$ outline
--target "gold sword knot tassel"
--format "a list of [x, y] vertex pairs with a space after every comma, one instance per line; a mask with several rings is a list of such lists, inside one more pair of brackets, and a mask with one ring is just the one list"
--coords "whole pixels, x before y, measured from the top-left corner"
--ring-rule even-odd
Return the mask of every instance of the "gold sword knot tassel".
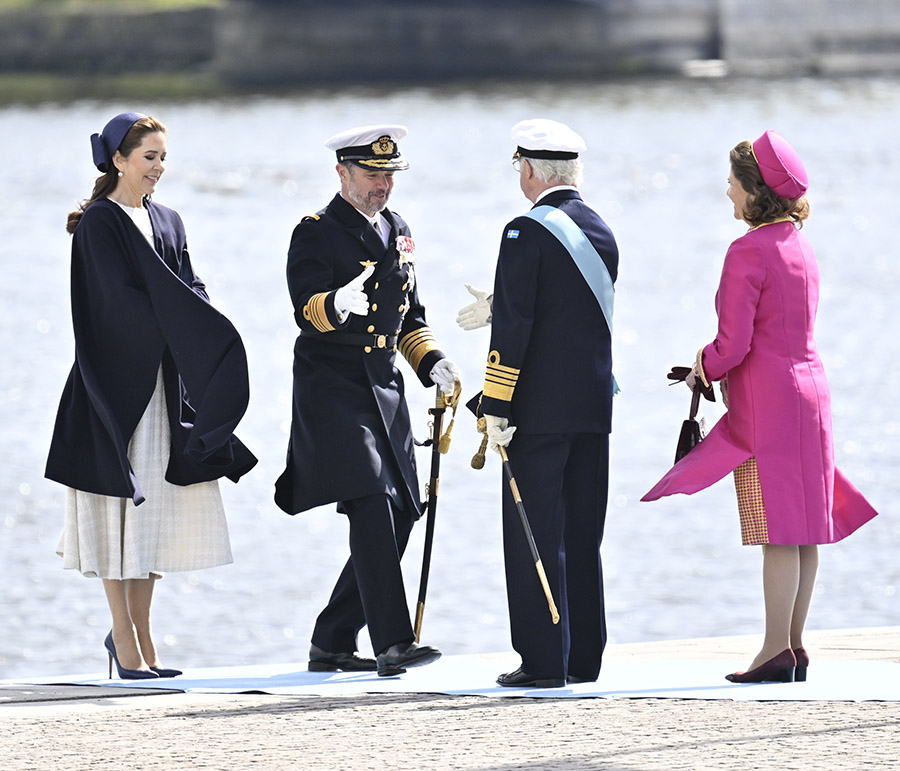
[[461, 383], [457, 380], [455, 383], [454, 394], [447, 396], [441, 392], [438, 398], [439, 402], [438, 407], [450, 408], [452, 411], [451, 419], [446, 430], [439, 440], [439, 450], [440, 454], [446, 454], [449, 452], [457, 409], [461, 395]]
[[471, 460], [470, 464], [473, 469], [482, 469], [485, 464], [485, 459], [488, 442], [486, 427], [486, 421], [484, 417], [477, 418], [477, 429], [482, 435], [480, 446], [478, 450]]

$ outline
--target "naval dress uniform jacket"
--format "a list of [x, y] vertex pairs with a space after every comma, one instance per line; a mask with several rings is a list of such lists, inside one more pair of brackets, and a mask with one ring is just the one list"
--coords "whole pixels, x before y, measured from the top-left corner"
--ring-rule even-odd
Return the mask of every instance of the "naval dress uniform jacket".
[[[444, 356], [427, 324], [416, 286], [414, 245], [407, 225], [395, 212], [381, 211], [391, 228], [387, 248], [368, 220], [338, 193], [325, 209], [302, 220], [294, 230], [288, 256], [287, 281], [300, 333], [295, 343], [293, 413], [286, 469], [276, 483], [275, 503], [290, 515], [332, 502], [351, 517], [351, 557], [338, 581], [328, 607], [321, 614], [312, 638], [315, 644], [334, 653], [356, 650], [356, 632], [367, 623], [375, 652], [412, 636], [406, 603], [375, 596], [379, 618], [366, 618], [362, 610], [371, 586], [392, 580], [395, 594], [403, 594], [398, 567], [413, 522], [422, 511], [414, 454], [414, 442], [401, 374], [395, 366], [396, 350], [405, 357], [424, 386], [433, 386], [429, 372]], [[370, 543], [362, 555], [353, 550], [355, 517], [366, 517], [366, 505], [389, 498], [395, 521], [395, 536], [390, 543]], [[368, 316], [350, 314], [340, 319], [334, 306], [335, 291], [350, 282], [370, 263], [376, 268], [363, 287], [370, 303]], [[373, 560], [368, 573], [360, 561]]]
[[[276, 503], [291, 515], [317, 506], [385, 492], [402, 508], [410, 507], [417, 518], [421, 509], [414, 454], [414, 443], [402, 376], [395, 366], [396, 350], [403, 354], [425, 387], [433, 385], [429, 374], [435, 363], [444, 357], [426, 323], [415, 282], [414, 249], [407, 223], [386, 208], [382, 213], [392, 227], [387, 249], [367, 219], [338, 194], [324, 210], [301, 221], [295, 228], [290, 245], [287, 269], [288, 286], [300, 332], [295, 344], [293, 417], [286, 469], [276, 484]], [[333, 305], [336, 290], [353, 280], [371, 262], [376, 269], [364, 286], [370, 305], [368, 316], [349, 314], [341, 321]]]
[[[495, 276], [491, 342], [480, 412], [507, 418], [517, 429], [507, 451], [561, 618], [559, 625], [553, 625], [508, 485], [503, 491], [504, 549], [513, 647], [521, 654], [525, 672], [538, 677], [595, 679], [599, 671], [606, 634], [600, 554], [608, 487], [608, 451], [613, 392], [611, 334], [598, 302], [568, 251], [545, 226], [527, 217], [517, 217], [504, 228]], [[536, 205], [559, 207], [577, 224], [600, 255], [613, 281], [617, 278], [618, 250], [613, 233], [573, 188], [548, 192]]]

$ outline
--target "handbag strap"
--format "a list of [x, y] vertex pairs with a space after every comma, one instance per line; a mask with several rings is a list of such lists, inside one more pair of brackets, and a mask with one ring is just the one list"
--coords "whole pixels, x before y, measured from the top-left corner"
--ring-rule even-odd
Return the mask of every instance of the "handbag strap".
[[691, 405], [689, 415], [689, 420], [694, 420], [698, 412], [701, 393], [699, 389], [693, 391]]

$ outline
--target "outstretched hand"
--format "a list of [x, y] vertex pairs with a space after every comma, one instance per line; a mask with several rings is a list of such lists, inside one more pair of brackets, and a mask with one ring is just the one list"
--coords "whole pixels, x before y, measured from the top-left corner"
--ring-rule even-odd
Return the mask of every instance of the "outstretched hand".
[[476, 300], [460, 309], [456, 321], [462, 329], [468, 331], [482, 327], [491, 323], [492, 311], [492, 294], [486, 291], [477, 289], [466, 282], [465, 286], [468, 291]]

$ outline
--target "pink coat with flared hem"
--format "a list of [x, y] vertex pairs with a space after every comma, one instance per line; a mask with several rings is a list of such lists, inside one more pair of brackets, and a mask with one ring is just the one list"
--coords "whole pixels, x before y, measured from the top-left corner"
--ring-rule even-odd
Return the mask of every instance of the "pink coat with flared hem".
[[756, 228], [732, 243], [726, 255], [715, 303], [719, 321], [717, 338], [702, 350], [704, 372], [710, 380], [728, 379], [728, 411], [701, 443], [679, 462], [641, 499], [648, 502], [675, 493], [692, 494], [718, 481], [750, 457], [755, 456], [766, 514], [770, 544], [820, 544], [838, 542], [878, 513], [834, 465], [829, 385], [812, 336], [818, 301], [819, 275], [812, 247], [792, 222], [782, 221]]

